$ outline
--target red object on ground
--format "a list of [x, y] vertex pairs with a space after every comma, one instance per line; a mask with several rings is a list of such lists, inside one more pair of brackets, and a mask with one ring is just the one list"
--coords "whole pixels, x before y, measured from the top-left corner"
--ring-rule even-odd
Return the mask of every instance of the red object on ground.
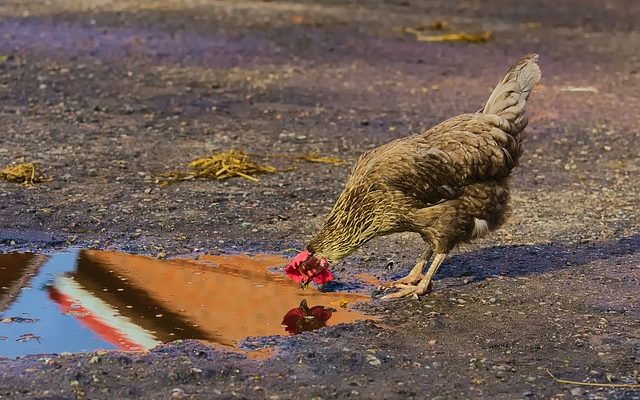
[[289, 311], [283, 318], [282, 324], [285, 328], [285, 330], [291, 334], [298, 334], [307, 331], [318, 329], [325, 326], [327, 320], [331, 318], [333, 310], [322, 306], [316, 306], [309, 308], [305, 299], [300, 304], [300, 306]]
[[320, 259], [320, 261], [313, 257], [308, 250], [301, 251], [284, 270], [285, 274], [291, 279], [299, 283], [305, 283], [311, 280], [317, 284], [323, 284], [335, 279], [328, 268], [328, 262], [324, 259]]

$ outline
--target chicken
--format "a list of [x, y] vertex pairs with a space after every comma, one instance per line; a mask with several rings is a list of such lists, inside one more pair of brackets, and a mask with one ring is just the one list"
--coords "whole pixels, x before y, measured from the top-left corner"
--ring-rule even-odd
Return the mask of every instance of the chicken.
[[[284, 271], [304, 286], [310, 282], [323, 283], [333, 278], [328, 268], [373, 238], [400, 232], [414, 232], [420, 234], [425, 243], [425, 250], [407, 276], [385, 287], [400, 289], [382, 298], [416, 297], [426, 294], [430, 289], [431, 280], [449, 252], [459, 244], [481, 236], [501, 226], [505, 220], [508, 210], [511, 171], [516, 166], [523, 151], [524, 131], [527, 124], [526, 103], [530, 93], [541, 77], [537, 55], [532, 54], [522, 57], [498, 84], [481, 110], [475, 113], [458, 115], [422, 133], [394, 140], [363, 154], [353, 168], [344, 189], [318, 232]], [[424, 265], [435, 255], [427, 272], [423, 274]]]

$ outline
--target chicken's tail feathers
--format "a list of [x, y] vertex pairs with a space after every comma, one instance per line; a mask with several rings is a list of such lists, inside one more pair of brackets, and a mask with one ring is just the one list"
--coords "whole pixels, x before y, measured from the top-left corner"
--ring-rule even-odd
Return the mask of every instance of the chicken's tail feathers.
[[528, 54], [520, 59], [515, 65], [511, 67], [505, 76], [498, 84], [491, 94], [482, 111], [484, 114], [494, 114], [503, 118], [508, 121], [515, 132], [521, 131], [527, 125], [527, 119], [525, 114], [526, 108], [526, 102], [530, 93], [534, 87], [541, 79], [541, 72], [537, 63], [538, 59], [538, 54]]

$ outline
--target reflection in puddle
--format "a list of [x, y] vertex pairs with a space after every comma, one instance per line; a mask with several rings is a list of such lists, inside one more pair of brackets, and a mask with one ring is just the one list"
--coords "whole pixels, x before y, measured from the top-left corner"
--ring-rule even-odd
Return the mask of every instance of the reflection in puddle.
[[198, 339], [226, 346], [236, 346], [244, 338], [277, 335], [285, 335], [332, 325], [369, 318], [343, 306], [347, 303], [365, 301], [366, 296], [349, 293], [322, 293], [312, 288], [303, 291], [284, 276], [268, 272], [269, 267], [285, 265], [287, 261], [277, 256], [204, 256], [197, 260], [163, 260], [121, 253], [84, 250], [45, 256], [26, 254], [0, 255], [0, 356], [14, 357], [27, 354], [87, 351], [99, 349], [143, 350], [177, 339]]
[[299, 306], [289, 311], [283, 318], [282, 324], [285, 328], [286, 331], [292, 334], [298, 334], [306, 331], [310, 331], [318, 329], [326, 325], [327, 321], [331, 318], [333, 314], [336, 310], [331, 308], [327, 308], [323, 306], [315, 306], [310, 308], [307, 304], [306, 300], [302, 300]]

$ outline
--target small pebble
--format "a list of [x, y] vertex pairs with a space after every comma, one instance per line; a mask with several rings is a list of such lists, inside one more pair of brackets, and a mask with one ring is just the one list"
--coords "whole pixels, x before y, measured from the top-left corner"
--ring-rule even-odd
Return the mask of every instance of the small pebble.
[[576, 387], [571, 389], [570, 388], [570, 393], [574, 396], [579, 396], [584, 394], [585, 392], [584, 388]]
[[381, 360], [376, 357], [370, 354], [369, 353], [366, 357], [367, 362], [371, 365], [377, 367], [381, 365]]

